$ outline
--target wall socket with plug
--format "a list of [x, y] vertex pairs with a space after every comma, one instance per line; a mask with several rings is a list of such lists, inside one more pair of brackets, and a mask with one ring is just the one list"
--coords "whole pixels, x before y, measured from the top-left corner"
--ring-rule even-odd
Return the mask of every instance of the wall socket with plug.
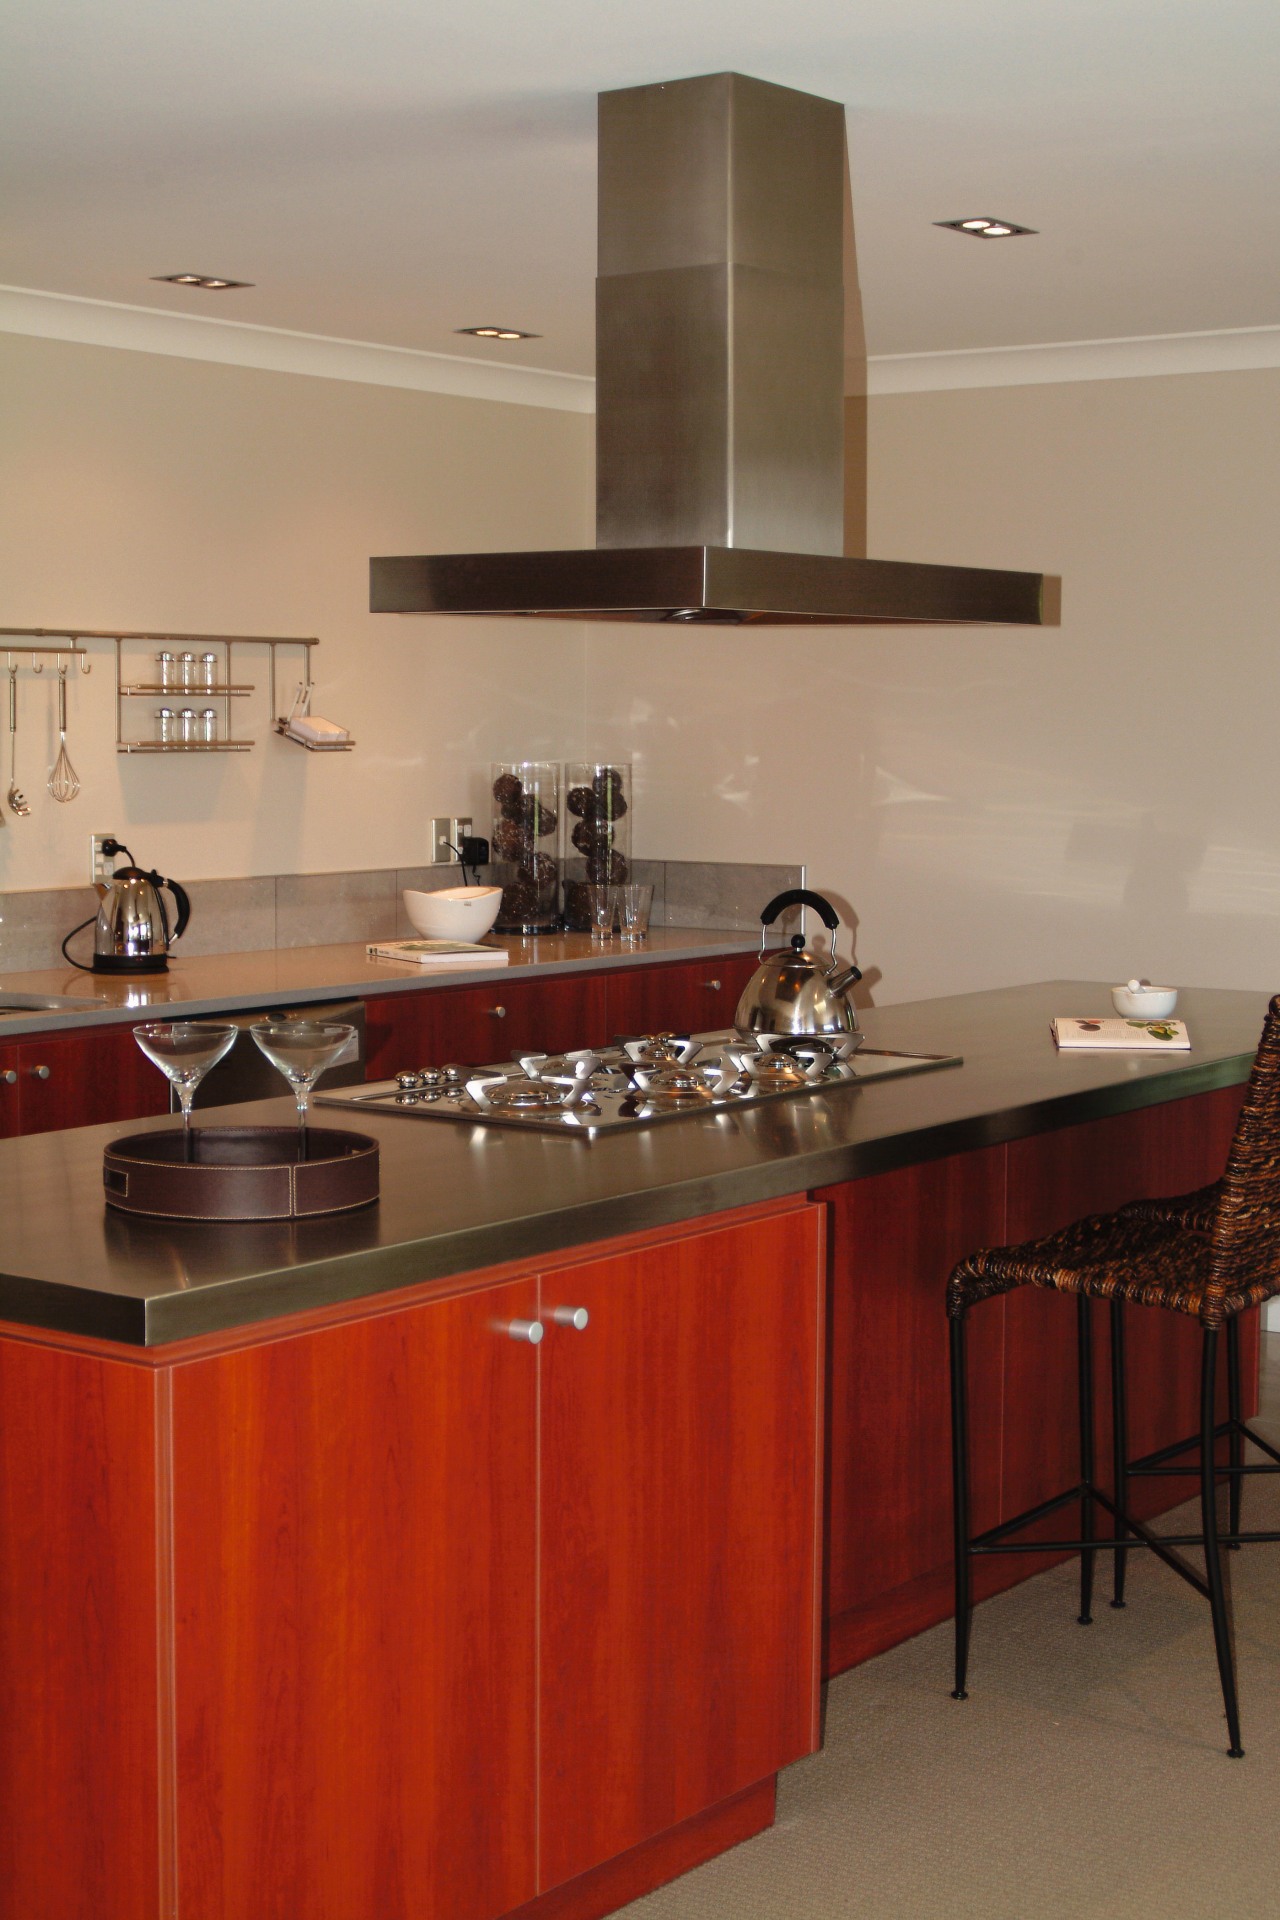
[[430, 865], [455, 865], [459, 863], [459, 855], [453, 850], [461, 847], [463, 839], [472, 836], [472, 819], [468, 816], [458, 817], [433, 817], [431, 821], [431, 850]]
[[104, 851], [104, 844], [108, 841], [117, 842], [118, 836], [108, 833], [96, 833], [91, 836], [91, 885], [101, 881], [109, 881], [116, 869], [117, 860], [121, 857], [117, 854], [107, 855]]

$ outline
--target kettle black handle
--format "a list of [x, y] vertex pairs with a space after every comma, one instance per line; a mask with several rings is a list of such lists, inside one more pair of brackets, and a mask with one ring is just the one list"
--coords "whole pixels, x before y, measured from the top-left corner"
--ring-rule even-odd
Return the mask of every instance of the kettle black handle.
[[766, 928], [787, 908], [794, 905], [810, 906], [819, 913], [825, 927], [834, 934], [840, 925], [839, 916], [828, 900], [815, 892], [801, 888], [785, 890], [771, 900], [761, 913], [761, 925]]
[[161, 878], [158, 872], [154, 871], [146, 875], [158, 889], [164, 887], [171, 891], [177, 904], [178, 916], [173, 933], [166, 937], [170, 940], [177, 940], [182, 934], [189, 922], [191, 909], [189, 896], [184, 888], [174, 880]]

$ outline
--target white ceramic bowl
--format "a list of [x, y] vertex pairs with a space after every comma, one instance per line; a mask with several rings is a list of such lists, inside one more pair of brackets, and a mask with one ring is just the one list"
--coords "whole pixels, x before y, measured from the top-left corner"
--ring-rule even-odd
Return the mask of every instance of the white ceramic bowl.
[[1128, 1019], [1164, 1019], [1173, 1014], [1177, 1003], [1177, 990], [1173, 988], [1146, 986], [1134, 987], [1128, 985], [1113, 987], [1112, 992], [1113, 1004], [1117, 1013]]
[[502, 889], [496, 886], [460, 886], [431, 891], [403, 890], [402, 896], [407, 914], [415, 930], [425, 938], [479, 941], [493, 926], [500, 908]]

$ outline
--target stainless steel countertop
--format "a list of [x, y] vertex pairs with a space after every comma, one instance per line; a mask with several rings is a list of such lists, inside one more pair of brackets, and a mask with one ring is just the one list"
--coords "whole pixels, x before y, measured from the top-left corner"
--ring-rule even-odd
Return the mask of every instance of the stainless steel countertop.
[[[1266, 994], [1190, 988], [1179, 999], [1194, 1044], [1191, 1054], [1057, 1054], [1048, 1029], [1053, 1015], [1111, 1013], [1107, 987], [1061, 981], [906, 1004], [864, 1015], [869, 1043], [964, 1054], [962, 1067], [591, 1142], [481, 1128], [413, 1125], [393, 1116], [362, 1116], [360, 1125], [382, 1143], [382, 1199], [359, 1213], [303, 1223], [186, 1226], [119, 1215], [102, 1203], [102, 1147], [123, 1132], [119, 1126], [80, 1129], [0, 1143], [0, 1318], [141, 1345], [165, 1343], [687, 1219], [1241, 1082], [1247, 1075], [1268, 1001]], [[293, 1111], [283, 1099], [222, 1111], [227, 1118], [281, 1124]]]
[[186, 957], [176, 950], [167, 972], [153, 975], [96, 975], [65, 967], [0, 974], [0, 993], [74, 997], [88, 1004], [64, 1011], [15, 1014], [0, 1020], [0, 1043], [28, 1034], [125, 1023], [153, 1017], [195, 1018], [217, 1012], [304, 1004], [309, 1001], [353, 998], [566, 973], [607, 971], [704, 958], [708, 954], [750, 952], [759, 945], [759, 934], [687, 928], [654, 928], [643, 947], [594, 946], [589, 934], [559, 934], [534, 937], [490, 936], [510, 954], [507, 967], [437, 968], [369, 959], [363, 943]]

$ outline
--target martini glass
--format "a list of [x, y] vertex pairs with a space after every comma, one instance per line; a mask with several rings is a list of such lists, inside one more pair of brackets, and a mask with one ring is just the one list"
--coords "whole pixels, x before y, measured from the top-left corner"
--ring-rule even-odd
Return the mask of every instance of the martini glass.
[[183, 1119], [184, 1161], [192, 1159], [191, 1106], [195, 1090], [208, 1071], [230, 1051], [240, 1031], [235, 1025], [191, 1022], [145, 1024], [134, 1028], [134, 1037], [144, 1054], [166, 1075], [178, 1094]]
[[252, 1024], [249, 1030], [262, 1053], [286, 1079], [294, 1090], [299, 1115], [299, 1159], [307, 1158], [306, 1118], [309, 1096], [321, 1074], [337, 1063], [355, 1036], [355, 1028], [348, 1024], [302, 1020], [284, 1021], [263, 1020]]

